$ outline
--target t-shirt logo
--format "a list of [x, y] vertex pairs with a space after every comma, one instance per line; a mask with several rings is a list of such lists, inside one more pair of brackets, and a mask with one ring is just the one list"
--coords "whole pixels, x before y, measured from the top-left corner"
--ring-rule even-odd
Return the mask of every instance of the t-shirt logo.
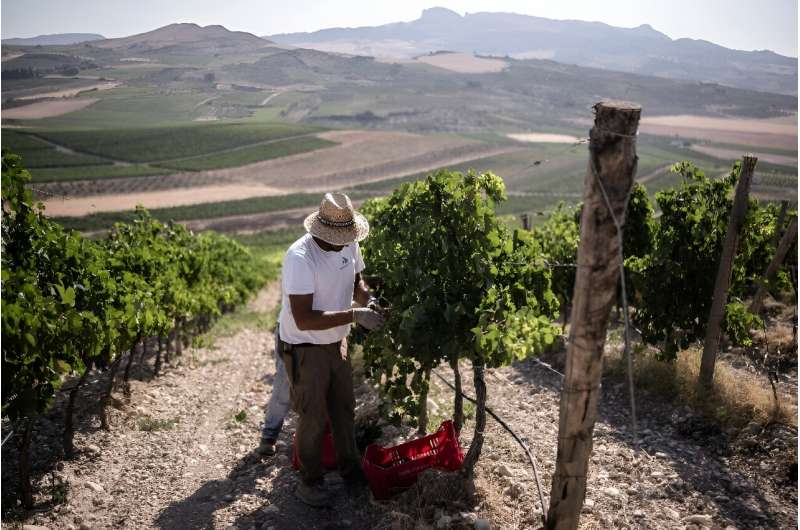
[[345, 268], [349, 262], [348, 258], [346, 257], [341, 257], [342, 263], [340, 267], [340, 270]]

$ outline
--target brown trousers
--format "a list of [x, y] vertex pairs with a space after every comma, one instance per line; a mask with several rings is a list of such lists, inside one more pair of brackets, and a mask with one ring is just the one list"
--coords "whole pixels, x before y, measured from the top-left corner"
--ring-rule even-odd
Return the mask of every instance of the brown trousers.
[[[347, 352], [347, 342], [345, 338], [341, 343], [294, 347], [295, 361], [293, 365], [291, 354], [283, 354], [290, 382], [292, 407], [300, 417], [296, 435], [301, 477], [306, 484], [314, 484], [322, 479], [324, 472], [321, 461], [326, 421], [330, 419], [339, 472], [346, 477], [360, 468], [359, 456], [355, 441], [354, 426], [354, 409], [355, 403], [351, 365]], [[298, 374], [292, 373], [296, 366]]]

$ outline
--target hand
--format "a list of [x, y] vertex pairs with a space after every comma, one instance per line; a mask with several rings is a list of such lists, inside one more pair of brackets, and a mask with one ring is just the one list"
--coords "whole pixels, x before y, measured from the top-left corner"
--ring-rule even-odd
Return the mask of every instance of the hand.
[[358, 324], [370, 331], [382, 326], [385, 320], [383, 316], [375, 310], [368, 308], [352, 308], [354, 321]]
[[385, 318], [386, 318], [389, 313], [389, 308], [383, 306], [378, 303], [378, 298], [374, 297], [370, 297], [370, 298], [366, 306], [367, 308], [375, 310]]
[[367, 308], [375, 310], [380, 312], [381, 310], [379, 303], [378, 305], [378, 300], [375, 296], [370, 296], [368, 301], [366, 305]]

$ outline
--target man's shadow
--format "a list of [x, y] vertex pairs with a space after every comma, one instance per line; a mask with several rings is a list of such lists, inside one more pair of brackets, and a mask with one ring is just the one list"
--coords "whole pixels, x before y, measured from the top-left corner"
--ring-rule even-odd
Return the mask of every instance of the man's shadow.
[[370, 494], [367, 486], [359, 488], [348, 488], [334, 469], [325, 474], [325, 481], [331, 500], [329, 508], [316, 508], [306, 505], [296, 497], [295, 490], [300, 478], [291, 465], [292, 436], [295, 420], [294, 415], [290, 415], [279, 438], [277, 454], [271, 457], [263, 457], [254, 449], [238, 461], [225, 478], [206, 482], [188, 497], [172, 503], [161, 511], [154, 523], [155, 527], [166, 530], [189, 529], [214, 529], [215, 513], [221, 511], [242, 497], [256, 497], [258, 506], [238, 515], [232, 524], [242, 530], [251, 528], [280, 530], [285, 529], [360, 529], [389, 528], [386, 511], [370, 501]]

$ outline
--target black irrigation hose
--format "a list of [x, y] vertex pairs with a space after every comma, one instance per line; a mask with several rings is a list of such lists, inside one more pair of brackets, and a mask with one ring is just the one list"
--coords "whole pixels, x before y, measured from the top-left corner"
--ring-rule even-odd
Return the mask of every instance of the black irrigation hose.
[[[542, 520], [546, 525], [547, 519], [546, 515], [547, 513], [541, 484], [537, 464], [529, 448], [519, 436], [496, 414], [487, 405], [484, 410], [507, 431], [524, 450], [532, 467], [542, 508]], [[455, 386], [448, 381], [435, 370], [431, 371], [454, 391], [456, 391]], [[462, 391], [460, 396], [477, 405], [477, 403], [475, 399], [467, 395]]]
[[0, 443], [0, 447], [4, 446], [7, 441], [14, 435], [14, 430], [12, 429], [6, 437], [2, 441], [2, 443]]

